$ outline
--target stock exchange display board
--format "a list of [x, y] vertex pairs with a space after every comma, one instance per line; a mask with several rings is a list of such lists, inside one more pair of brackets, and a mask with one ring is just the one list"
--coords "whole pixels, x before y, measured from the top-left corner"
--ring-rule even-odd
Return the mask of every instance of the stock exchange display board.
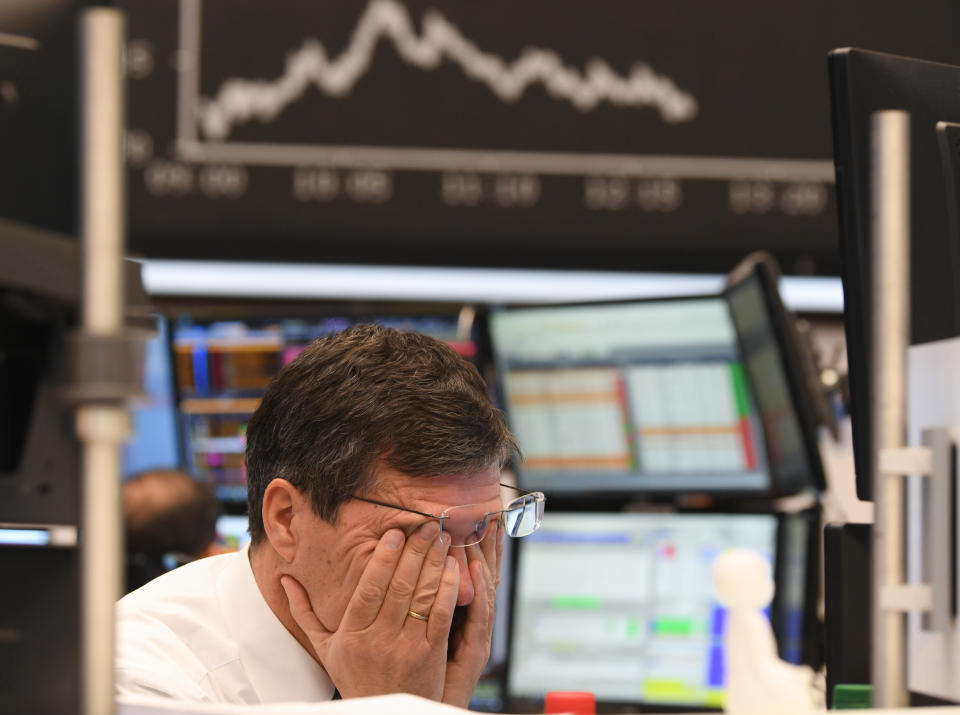
[[0, 217], [67, 234], [76, 233], [77, 215], [78, 126], [77, 121], [78, 11], [83, 4], [81, 0], [32, 0], [28, 3], [14, 0], [0, 0]]
[[748, 251], [764, 247], [778, 257], [786, 270], [835, 274], [839, 271], [826, 62], [830, 48], [854, 45], [960, 64], [960, 5], [953, 0], [899, 4], [861, 1], [682, 0], [660, 3], [631, 0], [338, 1], [176, 0], [119, 2], [129, 12], [127, 67], [130, 243], [132, 250], [154, 257], [645, 270], [727, 270]]

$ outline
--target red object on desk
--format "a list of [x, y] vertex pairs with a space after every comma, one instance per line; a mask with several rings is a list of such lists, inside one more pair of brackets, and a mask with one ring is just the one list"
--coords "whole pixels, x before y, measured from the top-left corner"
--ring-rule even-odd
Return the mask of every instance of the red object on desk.
[[595, 715], [596, 709], [595, 698], [593, 694], [589, 692], [565, 691], [554, 691], [546, 694], [544, 706], [544, 713], [572, 713], [576, 715]]

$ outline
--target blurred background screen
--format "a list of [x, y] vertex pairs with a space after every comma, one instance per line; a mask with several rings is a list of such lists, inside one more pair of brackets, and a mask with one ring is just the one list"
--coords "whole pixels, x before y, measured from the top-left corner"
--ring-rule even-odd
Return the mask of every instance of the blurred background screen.
[[163, 316], [157, 316], [157, 333], [147, 342], [145, 351], [143, 397], [134, 401], [131, 406], [132, 432], [130, 439], [124, 445], [124, 477], [129, 477], [141, 471], [156, 469], [178, 469], [182, 464], [179, 414], [176, 405], [171, 355], [171, 342], [169, 322]]
[[715, 557], [730, 547], [746, 547], [760, 552], [775, 566], [777, 547], [777, 519], [770, 514], [616, 514], [551, 512], [545, 515], [541, 529], [518, 545], [508, 691], [510, 697], [533, 701], [552, 690], [588, 690], [594, 693], [598, 701], [720, 707], [725, 680], [723, 646], [726, 610], [715, 598], [711, 566]]
[[509, 309], [493, 312], [490, 331], [508, 414], [524, 455], [519, 476], [523, 487], [558, 492], [655, 491], [764, 492], [769, 486], [761, 426], [745, 374], [739, 343], [725, 298], [705, 298]]
[[[219, 498], [229, 508], [246, 509], [246, 481], [243, 463], [246, 426], [272, 378], [312, 341], [329, 333], [341, 330], [356, 322], [376, 322], [403, 330], [417, 331], [445, 340], [469, 360], [477, 355], [477, 346], [468, 324], [464, 333], [457, 314], [402, 316], [378, 316], [302, 317], [298, 315], [282, 315], [282, 309], [274, 308], [274, 314], [282, 317], [261, 318], [249, 317], [245, 320], [205, 319], [182, 312], [173, 326], [173, 351], [178, 413], [185, 447], [187, 469], [195, 478], [212, 484]], [[244, 314], [243, 307], [231, 310], [235, 316]]]
[[120, 1], [129, 14], [129, 188], [132, 249], [152, 257], [448, 265], [725, 271], [747, 252], [766, 247], [790, 273], [839, 273], [825, 56], [832, 48], [852, 45], [960, 62], [955, 33], [959, 10], [953, 0], [928, 0], [919, 7], [866, 1], [773, 4], [759, 0], [714, 4], [686, 0], [640, 6], [631, 0], [489, 0], [484, 3], [383, 0], [325, 3], [320, 11], [314, 0], [288, 0], [279, 14], [273, 5], [253, 0], [185, 0], [151, 3]]

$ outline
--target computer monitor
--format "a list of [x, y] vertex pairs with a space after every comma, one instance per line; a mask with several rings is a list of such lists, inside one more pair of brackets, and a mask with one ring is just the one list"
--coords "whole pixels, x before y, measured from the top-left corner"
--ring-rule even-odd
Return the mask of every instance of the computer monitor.
[[216, 532], [218, 542], [227, 549], [241, 549], [252, 539], [248, 531], [249, 521], [247, 515], [232, 515], [226, 514], [218, 517], [216, 524]]
[[911, 344], [918, 344], [960, 336], [960, 241], [951, 240], [948, 225], [948, 203], [936, 131], [937, 122], [960, 122], [960, 67], [849, 48], [832, 51], [828, 58], [831, 97], [845, 318], [857, 491], [861, 499], [872, 499], [871, 431], [872, 349], [872, 267], [870, 187], [870, 120], [877, 110], [900, 109], [910, 112], [910, 179], [911, 191], [910, 300]]
[[785, 309], [778, 290], [779, 270], [772, 257], [763, 252], [746, 257], [730, 274], [726, 293], [743, 352], [743, 362], [763, 426], [771, 476], [780, 493], [794, 493], [806, 487], [825, 488], [825, 479], [818, 443], [820, 423], [835, 427], [836, 420], [825, 398], [814, 362], [807, 345], [796, 330], [794, 317]]
[[949, 233], [949, 240], [952, 245], [960, 246], [960, 123], [942, 121], [937, 123], [937, 134], [943, 168], [947, 202]]
[[401, 330], [421, 332], [447, 341], [462, 355], [472, 359], [478, 352], [471, 325], [465, 327], [457, 314], [398, 316], [379, 315], [375, 316], [347, 315], [320, 317], [304, 311], [303, 305], [269, 307], [273, 314], [263, 315], [262, 308], [235, 306], [226, 315], [215, 318], [181, 313], [173, 328], [174, 373], [187, 468], [196, 479], [213, 484], [216, 493], [228, 512], [241, 511], [247, 500], [244, 460], [246, 427], [272, 378], [313, 340], [361, 322], [375, 322]]
[[736, 331], [726, 299], [721, 296], [695, 298], [501, 309], [490, 314], [490, 333], [508, 417], [524, 456], [517, 475], [523, 488], [543, 490], [553, 494], [653, 491], [765, 492], [770, 489], [760, 420], [748, 385]]
[[540, 530], [518, 544], [508, 681], [509, 705], [515, 709], [535, 707], [550, 690], [585, 690], [593, 692], [598, 702], [621, 706], [649, 705], [695, 707], [722, 707], [725, 679], [724, 636], [727, 611], [717, 602], [712, 579], [712, 561], [727, 548], [746, 547], [765, 555], [775, 567], [778, 595], [771, 611], [782, 657], [797, 662], [802, 658], [803, 617], [807, 608], [807, 530], [802, 518], [795, 527], [778, 527], [778, 518], [771, 514], [664, 514], [547, 512]]
[[149, 469], [179, 469], [182, 464], [180, 445], [179, 413], [176, 406], [168, 319], [157, 315], [156, 334], [147, 341], [144, 352], [143, 395], [131, 403], [132, 431], [130, 439], [124, 444], [123, 467], [124, 479]]
[[28, 2], [0, 1], [0, 160], [0, 217], [57, 233], [75, 243], [78, 232], [80, 132], [79, 91], [79, 18], [84, 7], [93, 4], [84, 0], [32, 0]]

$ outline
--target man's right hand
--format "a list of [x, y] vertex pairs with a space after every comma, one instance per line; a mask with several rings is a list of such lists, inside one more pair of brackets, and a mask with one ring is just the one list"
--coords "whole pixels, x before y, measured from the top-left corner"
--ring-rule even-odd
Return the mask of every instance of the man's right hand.
[[[344, 698], [401, 692], [406, 692], [437, 700], [443, 696], [449, 632], [458, 595], [460, 574], [457, 561], [448, 555], [449, 534], [438, 537], [438, 522], [429, 522], [405, 540], [402, 530], [392, 528], [381, 537], [336, 630], [327, 631], [313, 610], [307, 592], [297, 580], [288, 575], [280, 577], [293, 618], [310, 640], [319, 660]], [[408, 615], [411, 610], [428, 617], [425, 622]]]

